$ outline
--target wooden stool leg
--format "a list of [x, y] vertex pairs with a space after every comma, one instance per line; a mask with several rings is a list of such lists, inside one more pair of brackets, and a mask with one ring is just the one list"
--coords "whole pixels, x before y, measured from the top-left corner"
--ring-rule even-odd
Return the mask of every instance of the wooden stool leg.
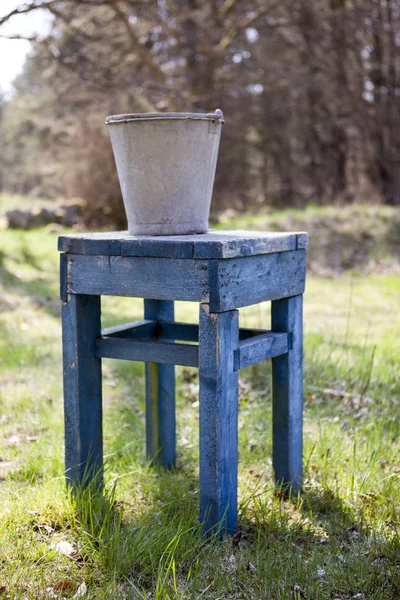
[[291, 486], [292, 492], [296, 493], [301, 490], [302, 480], [302, 426], [303, 394], [303, 351], [302, 318], [302, 295], [272, 302], [272, 332], [287, 332], [291, 334], [288, 353], [272, 359], [273, 387], [273, 465], [277, 484], [282, 484], [287, 492]]
[[220, 313], [210, 313], [208, 304], [200, 304], [199, 350], [200, 416], [200, 519], [203, 524], [204, 535], [209, 535], [217, 524], [222, 523], [222, 532], [235, 533], [237, 522], [237, 483], [238, 461], [238, 372], [234, 370], [233, 354], [239, 343], [238, 310]]
[[95, 476], [98, 487], [102, 485], [103, 449], [102, 434], [102, 392], [101, 359], [94, 356], [95, 346], [95, 339], [101, 333], [100, 308], [100, 296], [73, 295], [72, 293], [62, 305], [63, 361], [64, 390], [65, 438], [65, 460], [67, 485], [87, 485]]
[[[167, 468], [175, 467], [176, 455], [176, 428], [175, 405], [175, 369], [174, 365], [152, 363], [146, 363], [145, 369], [146, 385], [146, 436], [147, 458], [156, 462]], [[144, 307], [145, 319], [174, 321], [174, 301], [144, 300]]]

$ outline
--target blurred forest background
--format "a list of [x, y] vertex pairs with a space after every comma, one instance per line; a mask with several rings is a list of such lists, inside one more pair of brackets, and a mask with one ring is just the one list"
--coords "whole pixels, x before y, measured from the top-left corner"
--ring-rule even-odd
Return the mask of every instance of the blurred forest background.
[[87, 201], [86, 224], [124, 226], [125, 218], [104, 116], [112, 113], [157, 111], [208, 111], [221, 107], [227, 119], [222, 138], [213, 203], [215, 213], [231, 207], [240, 211], [276, 207], [373, 202], [400, 205], [400, 2], [392, 0], [90, 0], [38, 0], [0, 17], [0, 28], [17, 14], [43, 8], [53, 16], [49, 34], [33, 39], [32, 49], [21, 75], [15, 81], [15, 94], [0, 100], [0, 191], [51, 198], [82, 198]]

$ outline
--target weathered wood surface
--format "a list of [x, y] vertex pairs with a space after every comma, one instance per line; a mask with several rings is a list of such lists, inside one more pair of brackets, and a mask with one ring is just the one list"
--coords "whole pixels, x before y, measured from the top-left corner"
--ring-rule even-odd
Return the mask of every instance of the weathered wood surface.
[[205, 234], [176, 236], [133, 236], [126, 232], [106, 232], [64, 235], [59, 237], [58, 246], [59, 251], [77, 254], [95, 255], [178, 258], [186, 259], [223, 258], [231, 258], [296, 250], [304, 248], [308, 245], [308, 235], [303, 232], [286, 233], [235, 231], [211, 231]]
[[286, 492], [291, 485], [293, 493], [297, 493], [301, 488], [302, 482], [302, 422], [303, 400], [303, 350], [302, 317], [302, 295], [295, 297], [279, 300], [272, 303], [272, 329], [276, 332], [288, 333], [291, 337], [288, 353], [277, 357], [272, 360], [273, 383], [273, 466], [277, 483], [284, 486]]
[[291, 252], [287, 252], [236, 259], [217, 260], [209, 261], [210, 269], [210, 311], [215, 312], [221, 312], [266, 301], [298, 295], [304, 293], [306, 270], [306, 255], [304, 249]]
[[308, 247], [309, 243], [309, 238], [308, 233], [304, 232], [296, 233], [297, 237], [297, 249], [305, 249]]
[[197, 345], [173, 343], [155, 340], [153, 341], [131, 338], [101, 337], [96, 338], [96, 345], [95, 356], [103, 358], [108, 358], [146, 362], [155, 362], [163, 364], [187, 366], [198, 366], [198, 349]]
[[233, 356], [239, 342], [238, 311], [231, 311], [219, 314], [211, 314], [207, 304], [201, 304], [200, 309], [200, 346], [199, 353], [200, 413], [200, 519], [203, 523], [203, 530], [206, 536], [221, 522], [222, 532], [234, 533], [237, 523], [237, 483], [238, 461], [238, 373], [234, 371]]
[[237, 370], [265, 360], [270, 359], [285, 353], [288, 351], [288, 334], [284, 333], [266, 332], [256, 336], [239, 342], [239, 346], [234, 355], [234, 369]]
[[145, 298], [157, 298], [161, 300], [170, 300], [203, 301], [208, 300], [209, 289], [208, 278], [208, 266], [207, 261], [191, 261], [180, 259], [128, 257], [114, 256], [96, 256], [72, 254], [68, 254], [68, 292], [74, 294], [79, 293], [122, 296], [129, 296]]
[[71, 295], [62, 305], [63, 363], [64, 387], [65, 445], [65, 460], [67, 483], [75, 485], [86, 484], [95, 476], [97, 484], [101, 485], [101, 477], [103, 445], [102, 440], [102, 393], [101, 360], [95, 356], [95, 339], [100, 333], [100, 298], [96, 296]]
[[[129, 324], [110, 328], [102, 331], [101, 337], [96, 340], [96, 356], [129, 360], [152, 361], [162, 364], [176, 364], [190, 366], [198, 366], [198, 346], [165, 342], [161, 340], [180, 340], [194, 342], [198, 341], [199, 327], [191, 324], [167, 322], [159, 322], [151, 320], [144, 320]], [[240, 329], [239, 334], [239, 345], [234, 354], [234, 371], [262, 361], [267, 360], [288, 352], [289, 342], [292, 334], [246, 329]]]
[[[176, 460], [176, 421], [175, 398], [175, 367], [170, 364], [159, 364], [152, 362], [147, 362], [145, 366], [146, 392], [146, 451], [148, 460], [155, 461], [167, 468], [174, 467]], [[170, 301], [151, 300], [144, 300], [144, 315], [148, 322], [156, 322], [160, 319], [174, 321], [174, 303]], [[198, 350], [196, 357], [198, 362]]]
[[67, 255], [67, 293], [82, 294], [131, 296], [147, 298], [156, 297], [163, 300], [181, 300], [203, 302], [209, 302], [212, 312], [222, 312], [261, 302], [300, 294], [304, 292], [306, 265], [305, 250], [287, 252], [234, 259], [212, 260], [195, 260], [106, 256]]
[[199, 236], [194, 245], [194, 249], [193, 258], [235, 258], [267, 254], [279, 252], [292, 251], [300, 248], [299, 243], [304, 244], [304, 233], [286, 233], [248, 232], [247, 231], [219, 231]]
[[100, 255], [121, 255], [121, 240], [125, 239], [128, 235], [128, 231], [115, 231], [113, 232], [101, 232], [63, 235], [58, 237], [58, 251], [79, 254]]

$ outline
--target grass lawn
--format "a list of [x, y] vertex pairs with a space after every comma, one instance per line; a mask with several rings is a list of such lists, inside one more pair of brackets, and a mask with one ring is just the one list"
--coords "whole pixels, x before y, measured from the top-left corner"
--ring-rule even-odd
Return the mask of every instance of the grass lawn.
[[[25, 599], [37, 598], [218, 599], [396, 599], [400, 597], [400, 283], [393, 225], [398, 214], [382, 207], [382, 220], [393, 233], [389, 241], [383, 235], [367, 254], [358, 236], [353, 245], [364, 258], [347, 271], [348, 252], [334, 259], [340, 275], [331, 276], [333, 266], [326, 263], [326, 241], [318, 239], [311, 251], [313, 258], [305, 298], [305, 479], [303, 496], [286, 501], [274, 492], [271, 462], [271, 398], [270, 365], [265, 363], [240, 371], [240, 457], [239, 474], [240, 528], [235, 538], [203, 543], [197, 522], [198, 428], [197, 370], [177, 367], [178, 468], [169, 474], [146, 464], [144, 449], [144, 393], [143, 364], [103, 360], [105, 449], [107, 460], [107, 497], [91, 497], [90, 490], [75, 500], [66, 494], [63, 477], [62, 383], [57, 238], [50, 228], [25, 232], [8, 230], [0, 232], [0, 598]], [[322, 209], [270, 216], [271, 222], [313, 230], [316, 221], [330, 224], [343, 220], [341, 210]], [[142, 301], [104, 298], [102, 323], [106, 326], [142, 317]], [[269, 306], [241, 310], [241, 326], [269, 327]], [[221, 223], [220, 227], [265, 228], [265, 217], [249, 217]], [[197, 320], [197, 304], [177, 303], [177, 319], [191, 321]], [[362, 228], [354, 218], [355, 237]]]

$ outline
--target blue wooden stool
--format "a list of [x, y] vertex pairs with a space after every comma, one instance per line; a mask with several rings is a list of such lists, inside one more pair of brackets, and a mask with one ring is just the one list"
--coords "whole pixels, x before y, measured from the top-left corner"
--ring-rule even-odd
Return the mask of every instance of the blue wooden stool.
[[[146, 424], [147, 456], [170, 468], [175, 464], [175, 388], [174, 365], [199, 367], [200, 403], [200, 517], [206, 533], [221, 522], [223, 530], [235, 532], [237, 517], [238, 420], [238, 372], [240, 368], [272, 358], [273, 376], [273, 463], [276, 481], [296, 492], [300, 490], [302, 478], [302, 296], [305, 286], [307, 233], [269, 233], [238, 231], [216, 231], [201, 235], [162, 237], [134, 237], [125, 232], [67, 235], [59, 237], [63, 338], [66, 473], [70, 484], [87, 483], [102, 467], [102, 397], [101, 358], [112, 358], [146, 362]], [[144, 298], [144, 320], [101, 330], [100, 295], [124, 296]], [[272, 300], [272, 332], [239, 328], [237, 308]], [[200, 302], [199, 325], [174, 322], [174, 300]]]

